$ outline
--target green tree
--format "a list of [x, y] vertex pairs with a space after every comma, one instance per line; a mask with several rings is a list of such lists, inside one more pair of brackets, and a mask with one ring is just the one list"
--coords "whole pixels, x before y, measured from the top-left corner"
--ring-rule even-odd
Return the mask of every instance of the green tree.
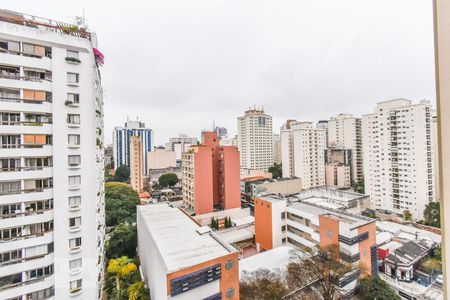
[[150, 300], [148, 288], [147, 290], [144, 285], [144, 281], [139, 281], [135, 283], [130, 285], [127, 290], [128, 296], [128, 300]]
[[280, 163], [281, 164], [274, 163], [274, 165], [270, 167], [269, 168], [268, 170], [271, 174], [272, 172], [272, 177], [275, 179], [281, 178], [282, 176], [282, 164]]
[[409, 210], [404, 210], [403, 215], [403, 219], [406, 221], [412, 221], [412, 215]]
[[244, 271], [241, 279], [240, 280], [240, 300], [265, 300], [280, 299], [288, 293], [288, 290], [284, 281], [284, 277], [280, 273], [276, 273], [269, 270], [261, 268], [251, 273]]
[[125, 165], [120, 165], [115, 171], [114, 175], [113, 180], [117, 182], [129, 182], [130, 180], [130, 172], [129, 167]]
[[134, 191], [133, 191], [129, 185], [125, 183], [115, 182], [106, 182], [105, 185], [105, 220], [106, 226], [114, 226], [120, 223], [129, 223], [131, 224], [136, 222], [136, 205], [140, 205], [140, 200], [138, 194]]
[[360, 291], [359, 295], [361, 300], [371, 300], [375, 299], [380, 300], [401, 300], [401, 299], [390, 286], [379, 277], [377, 276], [368, 276], [360, 281]]
[[339, 247], [334, 245], [326, 247], [322, 247], [316, 252], [306, 255], [295, 252], [291, 253], [291, 261], [288, 266], [287, 271], [287, 280], [289, 287], [293, 290], [309, 285], [315, 282], [324, 300], [335, 300], [338, 293], [338, 288], [339, 280], [346, 274], [352, 270], [350, 266], [344, 265], [336, 261], [339, 256]]
[[424, 220], [426, 225], [435, 227], [439, 228], [441, 227], [440, 218], [440, 203], [438, 202], [429, 202], [426, 206], [424, 212]]
[[159, 186], [161, 186], [163, 188], [171, 187], [176, 185], [177, 184], [179, 180], [176, 174], [172, 173], [168, 173], [161, 175], [158, 180]]
[[137, 233], [136, 226], [129, 224], [121, 223], [116, 226], [109, 239], [106, 243], [106, 255], [107, 259], [123, 256], [134, 257], [136, 256], [137, 240]]
[[113, 277], [115, 282], [114, 289], [109, 290], [109, 294], [115, 298], [112, 298], [118, 300], [122, 299], [124, 292], [122, 289], [122, 287], [124, 280], [137, 270], [137, 266], [133, 262], [132, 260], [125, 256], [123, 256], [117, 259], [111, 259], [108, 264], [107, 272], [112, 279]]

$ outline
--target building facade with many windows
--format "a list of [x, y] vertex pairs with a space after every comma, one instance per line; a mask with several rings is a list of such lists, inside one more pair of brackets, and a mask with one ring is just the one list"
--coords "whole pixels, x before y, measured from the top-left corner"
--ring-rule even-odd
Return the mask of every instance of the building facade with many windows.
[[362, 148], [361, 122], [361, 118], [357, 118], [350, 114], [341, 114], [328, 120], [328, 140], [327, 144], [329, 149], [344, 150], [349, 150], [352, 152], [347, 156], [352, 159], [347, 159], [346, 165], [350, 168], [350, 179], [351, 183], [357, 183], [363, 180], [363, 171]]
[[378, 103], [373, 114], [363, 115], [362, 122], [364, 164], [365, 193], [371, 195], [372, 207], [376, 209], [386, 209], [402, 214], [405, 210], [409, 210], [415, 220], [422, 219], [426, 204], [435, 200], [434, 156], [432, 130], [432, 115], [430, 102], [424, 100], [415, 104], [405, 99], [395, 99]]
[[325, 141], [326, 133], [325, 129], [314, 127], [313, 122], [301, 122], [290, 120], [283, 125], [281, 132], [282, 169], [283, 177], [296, 177], [301, 178], [303, 188], [308, 188], [321, 186], [325, 186]]
[[146, 128], [144, 123], [139, 121], [130, 121], [128, 120], [123, 127], [115, 127], [113, 134], [113, 146], [114, 168], [115, 169], [122, 165], [130, 167], [131, 143], [131, 137], [136, 136], [140, 138], [142, 149], [141, 153], [143, 165], [143, 169], [144, 175], [148, 175], [147, 153], [153, 150], [153, 134], [152, 129]]
[[[4, 10], [0, 10], [0, 190], [0, 299], [45, 299], [53, 297], [57, 299], [100, 299], [103, 282], [104, 250], [104, 203], [103, 178], [104, 170], [103, 131], [103, 100], [99, 66], [102, 62], [102, 57], [96, 49], [96, 36], [81, 28], [72, 25]], [[73, 30], [67, 31], [69, 25]]]
[[247, 110], [244, 116], [238, 117], [238, 145], [240, 153], [240, 158], [242, 174], [249, 170], [258, 170], [267, 171], [269, 167], [273, 165], [273, 153], [274, 151], [273, 136], [272, 117], [266, 114], [263, 109], [255, 109], [257, 108]]

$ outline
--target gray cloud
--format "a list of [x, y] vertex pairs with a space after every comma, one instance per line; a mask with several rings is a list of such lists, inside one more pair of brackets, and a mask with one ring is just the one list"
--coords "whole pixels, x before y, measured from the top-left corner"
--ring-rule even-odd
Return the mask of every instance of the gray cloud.
[[[237, 117], [250, 105], [264, 106], [267, 112], [275, 117], [275, 131], [286, 118], [315, 120], [324, 119], [342, 112], [361, 114], [370, 112], [377, 101], [398, 97], [404, 97], [419, 100], [423, 98], [435, 100], [432, 13], [431, 1], [415, 0], [377, 0], [313, 1], [285, 0], [281, 1], [247, 0], [234, 1], [226, 0], [176, 0], [126, 1], [84, 0], [74, 2], [50, 0], [33, 1], [2, 0], [4, 8], [55, 19], [70, 20], [70, 16], [81, 15], [84, 6], [90, 28], [97, 32], [101, 50], [105, 53], [106, 63], [102, 71], [105, 91], [105, 120], [106, 132], [111, 132], [114, 126], [122, 125], [127, 116], [137, 116], [155, 131], [156, 142], [161, 145], [171, 136], [183, 133], [198, 136], [201, 130], [210, 128], [213, 120], [235, 132]], [[112, 138], [107, 134], [108, 143]]]

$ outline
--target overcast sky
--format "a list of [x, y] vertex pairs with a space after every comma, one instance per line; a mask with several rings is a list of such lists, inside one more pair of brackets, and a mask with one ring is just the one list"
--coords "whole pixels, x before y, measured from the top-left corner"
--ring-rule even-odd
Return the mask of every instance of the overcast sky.
[[105, 92], [105, 122], [106, 142], [110, 142], [113, 128], [136, 116], [154, 130], [156, 144], [164, 144], [169, 137], [184, 133], [197, 137], [203, 129], [211, 129], [213, 120], [219, 125], [225, 126], [232, 134], [236, 133], [236, 118], [250, 106], [263, 106], [267, 113], [274, 117], [274, 130], [278, 131], [283, 121], [288, 118], [317, 121], [341, 113], [351, 113], [358, 115], [371, 112], [378, 101], [401, 97], [417, 101], [426, 98], [435, 102], [432, 12], [432, 0], [307, 0], [222, 0], [141, 0], [76, 0], [1, 0], [2, 8], [64, 21], [71, 21], [85, 13], [90, 30], [97, 32], [100, 50], [105, 54], [105, 65], [102, 69], [103, 84]]

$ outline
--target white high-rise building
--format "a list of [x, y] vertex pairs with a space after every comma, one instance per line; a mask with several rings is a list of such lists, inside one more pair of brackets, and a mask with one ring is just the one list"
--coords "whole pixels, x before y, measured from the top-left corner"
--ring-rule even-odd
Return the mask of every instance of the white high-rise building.
[[290, 120], [282, 127], [281, 135], [282, 169], [283, 177], [299, 177], [302, 181], [302, 187], [306, 189], [325, 185], [325, 135], [326, 137], [325, 129], [314, 127], [313, 122], [299, 122]]
[[415, 220], [421, 219], [426, 204], [435, 200], [435, 192], [433, 163], [432, 124], [431, 105], [429, 101], [423, 101], [414, 105], [410, 100], [402, 99], [395, 99], [378, 103], [374, 112], [363, 116], [362, 121], [363, 150], [364, 166], [365, 193], [371, 196], [371, 206], [376, 209], [385, 209], [401, 213], [408, 209]]
[[0, 299], [100, 299], [103, 284], [104, 262], [104, 192], [103, 101], [99, 65], [103, 63], [103, 56], [97, 49], [95, 35], [78, 26], [8, 11], [0, 10], [0, 159], [1, 163], [0, 176]]
[[141, 146], [141, 159], [143, 163], [143, 175], [148, 175], [147, 154], [153, 150], [153, 132], [151, 128], [146, 128], [145, 123], [138, 121], [139, 120], [133, 121], [127, 120], [124, 127], [115, 127], [113, 134], [113, 145], [114, 167], [116, 170], [120, 165], [125, 165], [131, 168], [131, 137], [136, 136], [140, 138]]
[[246, 111], [244, 116], [238, 117], [238, 145], [240, 153], [241, 173], [247, 172], [250, 170], [258, 170], [267, 171], [269, 167], [273, 165], [273, 136], [272, 117], [266, 114], [263, 109], [258, 109], [254, 108]]
[[361, 118], [357, 118], [350, 114], [341, 114], [328, 120], [328, 147], [334, 149], [340, 149], [351, 150], [351, 157], [349, 158], [351, 181], [356, 183], [363, 180], [363, 171], [362, 148], [361, 125]]

